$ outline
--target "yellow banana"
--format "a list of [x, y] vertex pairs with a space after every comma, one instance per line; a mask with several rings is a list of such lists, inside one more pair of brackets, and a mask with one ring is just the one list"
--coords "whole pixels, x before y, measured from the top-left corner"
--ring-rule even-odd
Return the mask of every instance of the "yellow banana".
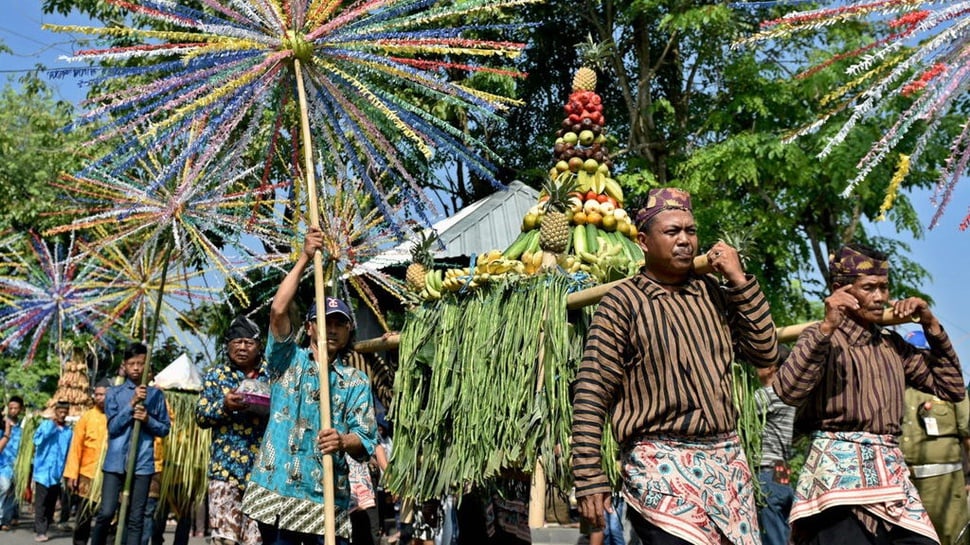
[[623, 192], [622, 188], [616, 180], [604, 176], [604, 190], [607, 195], [615, 199], [619, 205], [623, 203]]
[[599, 262], [599, 256], [598, 256], [582, 250], [578, 252], [579, 257], [584, 261], [590, 264], [594, 264]]

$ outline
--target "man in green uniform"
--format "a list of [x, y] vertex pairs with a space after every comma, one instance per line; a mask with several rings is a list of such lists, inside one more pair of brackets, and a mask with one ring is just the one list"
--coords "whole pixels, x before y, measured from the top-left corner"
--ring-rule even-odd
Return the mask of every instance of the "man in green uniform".
[[[967, 504], [967, 494], [962, 465], [962, 448], [970, 448], [970, 399], [966, 398], [956, 403], [944, 401], [933, 395], [908, 387], [905, 392], [905, 415], [903, 420], [901, 448], [915, 485], [940, 539], [941, 545], [954, 545], [959, 534], [970, 520]], [[919, 349], [928, 349], [929, 345], [921, 331], [913, 331], [905, 339]]]

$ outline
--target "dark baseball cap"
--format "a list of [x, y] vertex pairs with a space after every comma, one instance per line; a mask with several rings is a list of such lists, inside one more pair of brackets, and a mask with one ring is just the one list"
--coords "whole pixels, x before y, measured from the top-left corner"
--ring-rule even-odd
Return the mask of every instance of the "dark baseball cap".
[[[353, 322], [352, 312], [346, 303], [339, 299], [331, 297], [326, 297], [325, 300], [326, 316], [330, 316], [336, 314], [341, 314], [349, 321]], [[317, 308], [315, 300], [307, 312], [306, 321], [314, 321], [317, 315]]]

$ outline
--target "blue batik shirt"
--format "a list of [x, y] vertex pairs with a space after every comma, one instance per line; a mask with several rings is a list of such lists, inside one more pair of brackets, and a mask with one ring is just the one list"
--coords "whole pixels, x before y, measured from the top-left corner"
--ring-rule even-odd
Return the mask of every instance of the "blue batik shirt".
[[[247, 378], [246, 373], [228, 361], [206, 372], [203, 381], [203, 390], [196, 407], [196, 422], [202, 428], [209, 428], [213, 429], [210, 450], [209, 478], [213, 480], [229, 482], [243, 489], [247, 483], [253, 463], [259, 453], [260, 443], [266, 428], [268, 416], [246, 411], [241, 411], [231, 414], [226, 413], [223, 406], [226, 395], [236, 390], [242, 381]], [[269, 382], [269, 376], [264, 365], [259, 368], [255, 379], [261, 382]]]
[[[126, 469], [134, 421], [131, 403], [137, 385], [128, 378], [123, 384], [109, 388], [105, 400], [105, 410], [108, 428], [108, 447], [103, 466], [103, 471], [114, 473], [125, 473]], [[144, 403], [148, 416], [141, 426], [137, 446], [135, 468], [135, 475], [150, 475], [155, 473], [154, 444], [155, 437], [164, 437], [168, 435], [171, 425], [169, 413], [161, 390], [149, 386]]]
[[35, 451], [33, 463], [33, 480], [47, 488], [60, 483], [63, 473], [72, 436], [72, 429], [66, 425], [59, 425], [50, 419], [45, 419], [34, 433], [33, 440]]
[[[318, 367], [310, 350], [298, 347], [291, 336], [278, 342], [272, 334], [267, 343], [266, 358], [271, 381], [271, 401], [270, 418], [256, 463], [253, 467], [247, 495], [254, 508], [246, 513], [262, 523], [275, 518], [284, 529], [317, 533], [306, 518], [289, 524], [286, 513], [268, 511], [285, 509], [301, 513], [312, 512], [323, 503], [322, 456], [316, 445], [316, 436], [320, 428], [319, 385]], [[370, 384], [366, 375], [360, 371], [342, 364], [339, 358], [331, 363], [329, 372], [332, 427], [342, 434], [353, 433], [359, 436], [366, 453], [361, 459], [367, 459], [373, 452], [377, 442], [377, 430]], [[335, 503], [338, 513], [348, 508], [350, 499], [347, 463], [343, 455], [334, 455], [333, 459], [335, 484]], [[268, 497], [276, 497], [276, 501], [268, 501]]]
[[[0, 455], [0, 477], [5, 477], [8, 479], [13, 479], [13, 470], [22, 435], [22, 420], [12, 427], [10, 438]], [[2, 425], [0, 425], [0, 436], [2, 436], [4, 430]]]

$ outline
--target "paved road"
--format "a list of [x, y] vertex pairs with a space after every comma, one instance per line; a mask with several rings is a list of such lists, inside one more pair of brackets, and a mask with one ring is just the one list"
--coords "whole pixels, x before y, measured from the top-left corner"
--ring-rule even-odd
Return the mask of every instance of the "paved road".
[[[21, 522], [19, 526], [10, 531], [0, 532], [0, 545], [38, 545], [34, 540], [35, 535], [33, 531], [32, 522]], [[70, 532], [53, 530], [48, 533], [49, 538], [48, 545], [71, 545], [72, 541]], [[166, 532], [164, 541], [165, 545], [172, 545], [174, 534], [174, 525], [169, 525]], [[206, 545], [206, 540], [202, 537], [190, 537], [189, 541], [189, 545]]]

